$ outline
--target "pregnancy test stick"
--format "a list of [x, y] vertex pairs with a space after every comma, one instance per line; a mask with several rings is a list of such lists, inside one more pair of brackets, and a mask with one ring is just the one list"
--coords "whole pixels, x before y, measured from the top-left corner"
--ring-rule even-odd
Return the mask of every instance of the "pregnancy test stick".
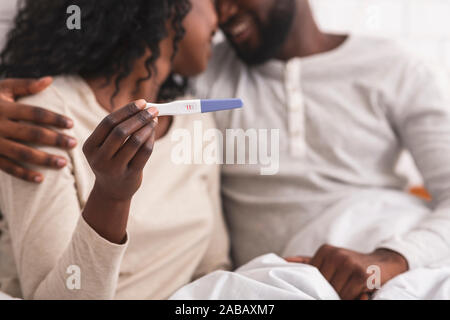
[[147, 108], [154, 107], [159, 110], [159, 116], [166, 116], [183, 115], [199, 113], [203, 113], [212, 112], [242, 108], [243, 104], [242, 99], [231, 99], [209, 100], [200, 100], [184, 100], [174, 101], [170, 103], [159, 104], [151, 103], [147, 103]]

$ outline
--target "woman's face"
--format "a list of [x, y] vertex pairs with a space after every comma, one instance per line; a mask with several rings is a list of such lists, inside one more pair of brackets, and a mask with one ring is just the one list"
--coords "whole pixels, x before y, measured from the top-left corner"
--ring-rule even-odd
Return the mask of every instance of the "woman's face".
[[217, 29], [218, 22], [213, 0], [191, 0], [192, 5], [192, 9], [183, 21], [183, 25], [186, 31], [184, 38], [179, 42], [178, 50], [173, 63], [173, 71], [181, 75], [188, 77], [197, 75], [206, 69], [211, 55], [212, 45], [212, 38]]

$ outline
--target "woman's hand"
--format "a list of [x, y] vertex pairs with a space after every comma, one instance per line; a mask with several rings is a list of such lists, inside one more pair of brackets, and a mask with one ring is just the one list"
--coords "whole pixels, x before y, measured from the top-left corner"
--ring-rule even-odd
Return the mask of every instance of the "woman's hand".
[[37, 150], [23, 144], [21, 142], [52, 146], [60, 148], [69, 149], [75, 147], [77, 143], [75, 139], [44, 127], [44, 126], [51, 126], [65, 129], [70, 128], [74, 125], [71, 120], [63, 116], [41, 108], [16, 103], [15, 99], [21, 96], [25, 96], [35, 94], [46, 89], [53, 82], [49, 76], [38, 80], [28, 79], [7, 79], [0, 81], [0, 170], [4, 171], [18, 178], [32, 182], [39, 183], [43, 181], [43, 176], [38, 172], [27, 169], [19, 163], [29, 163], [58, 169], [66, 166], [66, 159]]
[[158, 109], [154, 108], [145, 110], [146, 100], [138, 100], [107, 116], [94, 131], [83, 146], [83, 151], [96, 177], [95, 188], [109, 198], [115, 200], [129, 200], [138, 189], [142, 181], [142, 171], [152, 152], [155, 139], [155, 129], [157, 122]]
[[145, 110], [146, 100], [138, 100], [111, 114], [104, 119], [87, 140], [83, 147], [83, 151], [96, 177], [95, 184], [83, 211], [83, 218], [99, 235], [111, 242], [119, 244], [124, 243], [126, 236], [126, 229], [131, 201], [132, 197], [141, 185], [143, 169], [152, 153], [155, 139], [155, 129], [157, 122], [158, 109], [152, 108]]

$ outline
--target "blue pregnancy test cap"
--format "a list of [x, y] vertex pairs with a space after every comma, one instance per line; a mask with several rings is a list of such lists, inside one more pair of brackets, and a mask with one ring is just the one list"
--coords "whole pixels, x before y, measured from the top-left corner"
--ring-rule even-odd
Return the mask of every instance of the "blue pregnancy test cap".
[[210, 112], [214, 112], [218, 111], [235, 109], [244, 107], [243, 106], [243, 101], [240, 99], [220, 99], [216, 100], [201, 100], [201, 112], [203, 113]]

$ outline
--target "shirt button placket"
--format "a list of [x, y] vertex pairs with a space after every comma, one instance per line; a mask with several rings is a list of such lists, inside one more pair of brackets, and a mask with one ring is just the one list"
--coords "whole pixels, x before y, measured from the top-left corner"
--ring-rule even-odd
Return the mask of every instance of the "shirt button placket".
[[290, 151], [292, 156], [300, 158], [305, 156], [306, 149], [305, 136], [304, 109], [304, 99], [301, 84], [301, 63], [300, 59], [293, 59], [286, 64], [285, 82], [287, 101], [288, 130]]

